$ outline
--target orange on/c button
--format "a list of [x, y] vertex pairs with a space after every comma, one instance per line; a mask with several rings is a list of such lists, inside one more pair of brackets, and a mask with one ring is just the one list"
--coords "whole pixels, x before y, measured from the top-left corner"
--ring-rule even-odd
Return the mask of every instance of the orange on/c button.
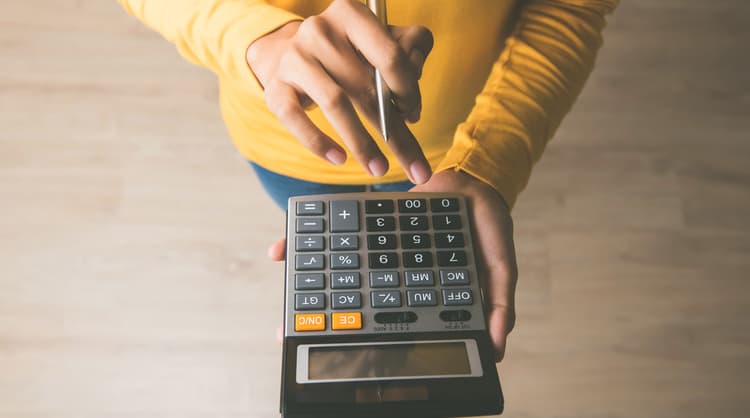
[[308, 313], [306, 314], [295, 314], [295, 331], [320, 331], [325, 330], [325, 313]]
[[339, 313], [332, 313], [332, 330], [345, 330], [362, 329], [362, 318], [360, 312], [343, 312]]

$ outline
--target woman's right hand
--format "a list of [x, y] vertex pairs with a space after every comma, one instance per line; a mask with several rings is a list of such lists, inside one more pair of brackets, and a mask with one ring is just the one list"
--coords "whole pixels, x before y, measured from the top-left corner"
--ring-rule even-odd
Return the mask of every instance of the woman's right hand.
[[402, 118], [392, 117], [388, 144], [411, 181], [417, 184], [425, 183], [431, 177], [431, 169], [417, 141], [404, 122], [419, 121], [421, 109], [421, 96], [418, 83], [426, 57], [432, 49], [433, 39], [429, 29], [417, 26], [393, 26], [386, 29], [366, 6], [354, 0], [336, 0], [322, 13], [300, 21], [291, 22], [253, 42], [247, 50], [247, 62], [264, 88], [267, 106], [305, 147], [318, 156], [338, 165], [346, 161], [346, 151], [314, 125], [305, 112], [305, 108], [314, 103], [319, 106], [356, 160], [371, 176], [382, 176], [388, 169], [388, 162], [358, 117], [354, 107], [374, 126], [378, 126], [378, 109], [374, 78], [374, 68], [379, 69]]

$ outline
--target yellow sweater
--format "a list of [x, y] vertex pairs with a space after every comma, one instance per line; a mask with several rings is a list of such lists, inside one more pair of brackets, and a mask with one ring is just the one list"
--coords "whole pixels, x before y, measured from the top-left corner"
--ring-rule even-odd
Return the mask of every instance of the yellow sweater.
[[[601, 32], [605, 24], [604, 16], [616, 6], [618, 0], [391, 0], [388, 4], [388, 23], [396, 25], [422, 24], [433, 32], [436, 44], [426, 63], [420, 85], [423, 97], [422, 119], [412, 129], [433, 168], [463, 170], [493, 186], [511, 207], [528, 180], [532, 167], [580, 91], [593, 65], [595, 54], [602, 42]], [[242, 156], [272, 171], [310, 181], [338, 184], [360, 184], [406, 180], [406, 176], [386, 145], [378, 143], [391, 164], [384, 178], [372, 178], [350, 157], [343, 166], [334, 166], [309, 152], [295, 139], [266, 107], [262, 90], [245, 61], [246, 48], [256, 39], [293, 20], [319, 13], [328, 6], [331, 0], [119, 0], [128, 11], [175, 44], [180, 54], [193, 63], [207, 67], [218, 75], [221, 109], [229, 132]], [[315, 108], [308, 112], [313, 122], [334, 139], [340, 139], [319, 109]]]

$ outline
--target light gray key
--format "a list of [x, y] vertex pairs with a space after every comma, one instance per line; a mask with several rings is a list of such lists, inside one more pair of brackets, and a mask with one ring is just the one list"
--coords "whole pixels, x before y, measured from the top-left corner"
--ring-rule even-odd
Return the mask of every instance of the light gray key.
[[441, 285], [445, 286], [460, 285], [468, 285], [470, 281], [469, 280], [469, 273], [467, 269], [441, 269], [439, 272]]
[[335, 292], [331, 294], [331, 309], [346, 309], [361, 308], [361, 294], [358, 292]]
[[401, 296], [400, 291], [396, 290], [397, 291], [375, 291], [371, 292], [371, 303], [373, 308], [401, 307]]
[[354, 200], [335, 200], [330, 202], [330, 209], [329, 213], [330, 221], [330, 232], [356, 232], [360, 230], [359, 225], [359, 220], [358, 201]]
[[295, 261], [295, 268], [298, 270], [320, 270], [324, 268], [324, 254], [319, 254], [297, 254]]
[[473, 302], [472, 292], [470, 288], [463, 288], [459, 289], [442, 289], [443, 300], [443, 304], [447, 306], [452, 305], [471, 305]]
[[332, 251], [343, 250], [357, 250], [359, 247], [359, 241], [357, 235], [347, 234], [343, 234], [339, 235], [330, 235], [330, 246]]
[[325, 308], [325, 293], [296, 293], [295, 296], [295, 310], [319, 310]]
[[302, 218], [297, 218], [296, 223], [296, 233], [320, 233], [324, 231], [324, 218], [308, 218], [304, 217]]
[[347, 289], [360, 288], [360, 272], [335, 272], [330, 274], [331, 280], [330, 287], [333, 289]]
[[408, 306], [435, 306], [438, 304], [436, 291], [432, 289], [428, 289], [424, 290], [407, 290], [407, 302]]
[[314, 236], [310, 235], [308, 236], [299, 236], [295, 237], [295, 249], [298, 251], [320, 251], [324, 250], [324, 236]]
[[429, 270], [412, 270], [405, 272], [405, 283], [407, 287], [424, 286], [434, 286], [434, 275], [433, 271]]
[[337, 253], [335, 254], [330, 254], [331, 261], [330, 265], [332, 269], [359, 269], [359, 254], [355, 253]]
[[322, 201], [298, 201], [296, 204], [296, 215], [324, 215], [324, 207]]
[[399, 279], [399, 275], [397, 271], [370, 271], [369, 276], [370, 288], [378, 288], [399, 287], [400, 282]]
[[325, 288], [325, 279], [323, 273], [299, 273], [295, 275], [295, 290], [319, 290]]

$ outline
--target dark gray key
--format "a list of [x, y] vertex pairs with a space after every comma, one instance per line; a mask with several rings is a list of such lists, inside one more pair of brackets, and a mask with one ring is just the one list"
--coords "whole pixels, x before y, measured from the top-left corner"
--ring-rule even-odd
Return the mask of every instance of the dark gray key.
[[400, 283], [399, 279], [399, 275], [397, 271], [378, 271], [374, 272], [369, 272], [369, 279], [370, 287], [373, 288], [399, 287]]
[[359, 231], [359, 222], [358, 201], [354, 200], [335, 200], [330, 202], [330, 209], [329, 213], [330, 221], [330, 232], [355, 232]]
[[378, 308], [401, 307], [401, 296], [400, 291], [375, 291], [371, 292], [371, 304], [373, 308]]
[[361, 308], [361, 296], [360, 292], [333, 292], [331, 295], [331, 309], [346, 309]]
[[365, 203], [365, 212], [368, 214], [375, 214], [392, 213], [394, 210], [394, 204], [392, 200], [367, 200]]
[[360, 288], [361, 284], [360, 279], [360, 272], [333, 272], [330, 276], [331, 280], [330, 287], [333, 289], [345, 289]]
[[404, 267], [419, 268], [428, 268], [433, 266], [433, 262], [432, 253], [429, 251], [420, 251], [414, 252], [408, 251], [403, 253], [403, 263]]
[[430, 205], [433, 212], [445, 212], [458, 211], [459, 207], [459, 203], [458, 199], [454, 198], [434, 198], [430, 200]]
[[340, 235], [331, 235], [330, 240], [330, 246], [332, 251], [347, 250], [357, 250], [359, 246], [358, 236], [350, 234]]
[[324, 236], [314, 236], [310, 235], [308, 236], [299, 236], [295, 237], [295, 249], [298, 251], [320, 251], [324, 250]]
[[355, 253], [337, 253], [335, 254], [330, 254], [331, 262], [331, 269], [359, 269], [359, 254]]
[[435, 290], [431, 289], [424, 290], [407, 290], [407, 302], [408, 306], [436, 306], [438, 302], [437, 301], [437, 295]]
[[320, 270], [324, 268], [324, 254], [317, 254], [297, 254], [295, 257], [295, 268], [298, 270]]
[[423, 231], [428, 230], [429, 226], [427, 216], [411, 215], [413, 216], [400, 216], [399, 219], [400, 229], [403, 231]]
[[319, 290], [325, 288], [325, 279], [323, 273], [299, 273], [295, 275], [295, 290]]
[[467, 266], [467, 261], [466, 252], [464, 251], [454, 250], [456, 251], [437, 251], [437, 262], [438, 266], [442, 267], [463, 266]]
[[422, 286], [434, 286], [434, 275], [433, 271], [429, 270], [413, 270], [411, 271], [405, 271], [405, 283], [407, 287]]
[[439, 272], [441, 285], [445, 286], [460, 285], [469, 285], [469, 274], [468, 270], [464, 269], [452, 269], [442, 270], [442, 268]]
[[304, 217], [302, 218], [297, 218], [296, 223], [296, 233], [320, 233], [324, 231], [324, 218], [308, 218]]
[[367, 236], [368, 248], [370, 250], [380, 250], [395, 249], [397, 248], [396, 235], [394, 234], [372, 234]]
[[395, 268], [399, 266], [398, 259], [398, 253], [394, 252], [387, 252], [381, 253], [371, 252], [368, 254], [369, 262], [369, 267], [372, 269], [378, 269]]
[[295, 310], [319, 310], [325, 308], [325, 293], [296, 293], [295, 296]]
[[404, 249], [408, 249], [429, 248], [431, 245], [430, 235], [426, 233], [416, 233], [414, 234], [401, 234], [401, 244]]
[[399, 212], [404, 213], [426, 212], [427, 208], [426, 199], [399, 199], [398, 204]]
[[296, 214], [300, 216], [307, 215], [324, 215], [324, 206], [322, 201], [300, 201], [296, 203]]
[[445, 305], [471, 305], [473, 302], [472, 292], [470, 288], [461, 288], [457, 289], [442, 289], [443, 303]]
[[456, 229], [462, 229], [462, 224], [461, 219], [459, 215], [433, 215], [433, 226], [435, 230]]
[[435, 244], [437, 248], [459, 248], [465, 246], [463, 234], [460, 232], [451, 232], [447, 233], [435, 233]]

